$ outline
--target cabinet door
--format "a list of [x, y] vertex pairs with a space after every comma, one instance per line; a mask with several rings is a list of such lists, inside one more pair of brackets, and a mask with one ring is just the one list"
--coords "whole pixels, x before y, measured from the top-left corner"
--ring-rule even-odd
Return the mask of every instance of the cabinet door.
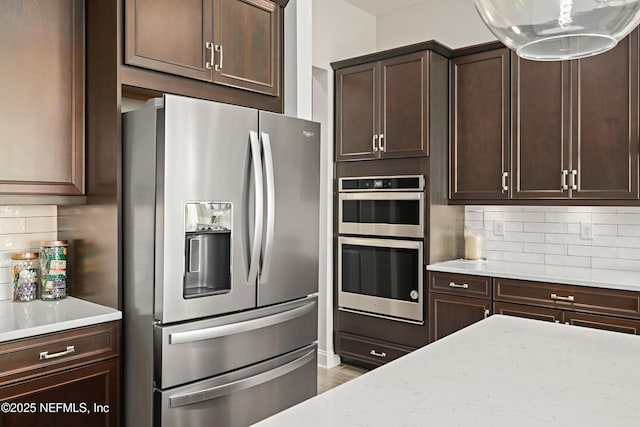
[[214, 52], [206, 47], [206, 43], [213, 41], [211, 0], [125, 0], [125, 63], [164, 72], [201, 80], [212, 80], [212, 71], [210, 57]]
[[0, 135], [2, 150], [0, 157], [0, 193], [17, 194], [79, 195], [84, 193], [84, 134], [85, 112], [84, 39], [84, 2], [80, 0], [10, 0], [0, 2], [0, 82], [0, 116], [2, 120]]
[[430, 324], [431, 330], [430, 341], [434, 341], [459, 330], [487, 317], [491, 314], [491, 303], [490, 299], [472, 298], [434, 293], [430, 293], [429, 297], [430, 305]]
[[564, 322], [571, 325], [600, 329], [637, 335], [640, 335], [640, 321], [636, 320], [619, 318], [607, 316], [587, 314], [583, 313], [565, 312], [564, 315]]
[[568, 170], [570, 165], [570, 84], [569, 61], [550, 62], [530, 61], [521, 59], [512, 53], [512, 167], [512, 199], [539, 199], [568, 198], [568, 189], [563, 189], [563, 170]]
[[456, 200], [499, 200], [508, 198], [508, 180], [504, 183], [504, 173], [508, 173], [508, 157], [509, 67], [509, 51], [507, 48], [454, 58], [451, 63], [451, 138], [450, 157], [451, 161], [450, 198]]
[[213, 0], [214, 10], [214, 34], [215, 56], [213, 78], [215, 83], [249, 90], [275, 96], [279, 95], [280, 65], [280, 36], [279, 31], [280, 9], [275, 3], [265, 0]]
[[336, 161], [371, 159], [377, 158], [377, 135], [378, 111], [377, 107], [379, 95], [378, 90], [378, 79], [380, 67], [379, 63], [371, 63], [346, 68], [336, 71], [335, 81], [336, 93], [335, 97], [336, 131]]
[[562, 310], [553, 309], [517, 304], [511, 304], [498, 302], [494, 302], [493, 307], [494, 314], [500, 314], [539, 320], [558, 323], [562, 321]]
[[381, 84], [382, 96], [381, 112], [382, 116], [379, 145], [381, 158], [402, 157], [416, 157], [428, 155], [429, 99], [429, 52], [418, 53], [392, 58], [381, 62], [382, 80]]
[[[25, 408], [32, 409], [35, 404], [35, 411], [0, 411], [0, 425], [17, 427], [84, 426], [95, 426], [113, 427], [119, 425], [119, 376], [118, 359], [112, 359], [107, 361], [69, 370], [6, 386], [0, 387], [0, 402], [7, 402], [15, 404], [31, 404]], [[55, 404], [68, 404], [67, 411]], [[47, 413], [50, 404], [52, 409]]]
[[638, 30], [635, 30], [612, 50], [596, 56], [572, 62], [572, 71], [574, 104], [573, 120], [572, 169], [577, 171], [576, 186], [572, 194], [572, 198], [615, 199], [638, 199]]

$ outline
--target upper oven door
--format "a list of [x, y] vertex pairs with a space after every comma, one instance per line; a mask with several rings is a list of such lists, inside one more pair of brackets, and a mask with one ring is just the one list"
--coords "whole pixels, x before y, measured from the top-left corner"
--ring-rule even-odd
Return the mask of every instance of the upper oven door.
[[424, 237], [424, 192], [363, 192], [359, 193], [339, 193], [339, 234], [350, 234], [422, 238]]

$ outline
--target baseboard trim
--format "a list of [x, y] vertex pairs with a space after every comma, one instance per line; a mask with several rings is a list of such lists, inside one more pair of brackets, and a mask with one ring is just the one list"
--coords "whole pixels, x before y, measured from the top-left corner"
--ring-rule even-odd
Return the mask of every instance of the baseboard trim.
[[318, 350], [318, 365], [326, 369], [330, 369], [340, 364], [340, 357], [336, 354], [332, 352], [328, 352], [324, 350]]

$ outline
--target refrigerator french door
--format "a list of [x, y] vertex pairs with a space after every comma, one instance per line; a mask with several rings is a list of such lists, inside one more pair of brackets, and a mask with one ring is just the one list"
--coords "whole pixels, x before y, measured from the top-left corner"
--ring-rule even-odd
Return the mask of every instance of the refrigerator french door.
[[[261, 387], [250, 387], [252, 399], [272, 399], [274, 394], [266, 384], [289, 384], [276, 378], [305, 378], [305, 386], [291, 388], [260, 414], [283, 409], [286, 402], [299, 401], [315, 394], [316, 373], [310, 374], [311, 356], [292, 364], [292, 354], [305, 347], [314, 353], [317, 336], [317, 299], [313, 295], [318, 291], [320, 124], [247, 108], [170, 95], [148, 102], [144, 108], [123, 114], [122, 254], [123, 258], [123, 297], [125, 376], [125, 418], [128, 425], [168, 426], [179, 416], [193, 416], [193, 408], [210, 413], [234, 406], [247, 393], [225, 393], [223, 399], [202, 399], [198, 405], [186, 405], [188, 395], [223, 385], [230, 381], [241, 381], [246, 385], [255, 383], [255, 377], [266, 379]], [[163, 402], [183, 408], [167, 412]], [[179, 425], [201, 425], [184, 418]], [[227, 425], [243, 425], [236, 420]]]

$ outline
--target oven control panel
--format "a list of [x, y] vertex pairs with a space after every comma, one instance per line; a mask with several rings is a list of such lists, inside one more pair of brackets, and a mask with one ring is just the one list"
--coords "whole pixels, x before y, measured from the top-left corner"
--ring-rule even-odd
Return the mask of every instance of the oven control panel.
[[424, 176], [404, 176], [382, 177], [352, 177], [339, 179], [339, 192], [360, 191], [383, 191], [387, 190], [400, 191], [422, 191], [424, 188]]

